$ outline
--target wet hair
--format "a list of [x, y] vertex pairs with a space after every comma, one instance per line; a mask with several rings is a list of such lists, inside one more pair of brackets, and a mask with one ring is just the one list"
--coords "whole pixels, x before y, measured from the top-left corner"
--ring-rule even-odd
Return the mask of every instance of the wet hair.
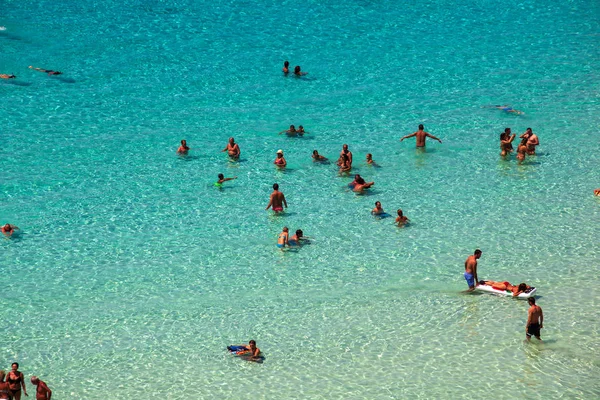
[[283, 231], [289, 231], [289, 228], [285, 226], [283, 227]]
[[341, 157], [343, 161], [345, 161], [349, 160], [348, 156], [346, 154], [342, 154]]
[[314, 150], [313, 151], [313, 155], [318, 155], [318, 151], [316, 149]]
[[289, 66], [289, 61], [285, 60], [287, 61], [284, 61], [284, 66], [287, 67]]
[[19, 364], [17, 362], [13, 362], [11, 365], [11, 366], [16, 365], [17, 369], [19, 368]]
[[7, 373], [3, 370], [0, 370], [0, 382], [4, 382], [4, 378], [6, 374]]
[[524, 283], [520, 283], [518, 286], [518, 291], [521, 291], [522, 292], [526, 290], [527, 289], [527, 285]]
[[528, 300], [529, 304], [534, 305], [536, 304], [535, 298], [533, 297], [529, 297]]
[[380, 201], [376, 201], [375, 204], [376, 207], [378, 204], [381, 205]]
[[532, 128], [529, 127], [525, 130], [528, 131], [532, 131]]
[[224, 179], [224, 175], [222, 174], [218, 174], [218, 178], [220, 179]]
[[186, 140], [184, 139], [185, 140], [181, 140], [181, 143], [182, 145], [186, 143]]
[[500, 140], [504, 140], [508, 138], [508, 133], [506, 132], [502, 132], [500, 135]]
[[372, 157], [372, 154], [371, 153], [367, 153], [366, 157], [367, 156], [368, 157]]
[[505, 133], [509, 133], [511, 129], [509, 128], [505, 128], [505, 132], [504, 130]]
[[290, 130], [294, 129], [295, 131], [295, 127], [292, 123], [292, 125], [290, 125]]
[[356, 183], [361, 185], [365, 184], [365, 180], [361, 177], [359, 175], [359, 177], [355, 179]]
[[400, 209], [398, 209], [397, 212], [398, 216], [402, 217], [403, 215], [403, 211]]
[[424, 127], [421, 123], [418, 128], [418, 129], [423, 130], [424, 128]]
[[301, 67], [299, 66], [295, 66], [294, 71], [294, 73], [300, 73], [301, 69]]
[[276, 190], [278, 190], [279, 189], [279, 185], [276, 183], [273, 184], [273, 189]]
[[482, 251], [480, 249], [476, 249], [474, 252], [474, 255], [482, 254]]
[[299, 237], [303, 236], [303, 231], [301, 229], [297, 229], [299, 230], [296, 230], [296, 235]]
[[249, 343], [251, 345], [256, 345], [256, 342], [254, 340], [250, 340]]

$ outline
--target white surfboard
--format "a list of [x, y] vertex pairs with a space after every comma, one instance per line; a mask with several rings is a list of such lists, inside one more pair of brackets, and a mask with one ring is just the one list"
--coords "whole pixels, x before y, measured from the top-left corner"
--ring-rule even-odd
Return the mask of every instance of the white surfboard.
[[[496, 289], [491, 286], [487, 285], [479, 285], [475, 287], [475, 291], [482, 291], [491, 293], [502, 296], [513, 296], [513, 292], [506, 290], [500, 290]], [[525, 292], [519, 294], [519, 295], [513, 297], [522, 298], [527, 298], [535, 296], [536, 291], [536, 287], [531, 287]]]

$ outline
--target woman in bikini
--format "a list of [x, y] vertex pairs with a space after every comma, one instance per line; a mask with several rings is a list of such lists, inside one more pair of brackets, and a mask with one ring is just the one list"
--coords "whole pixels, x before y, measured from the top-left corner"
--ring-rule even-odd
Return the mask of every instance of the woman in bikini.
[[12, 363], [12, 369], [6, 377], [6, 382], [8, 383], [10, 394], [14, 400], [21, 400], [21, 387], [24, 394], [28, 396], [26, 390], [24, 376], [22, 372], [18, 371], [19, 363]]
[[277, 157], [275, 161], [274, 162], [275, 165], [280, 168], [285, 168], [287, 164], [287, 163], [284, 157], [283, 150], [278, 150], [277, 153]]

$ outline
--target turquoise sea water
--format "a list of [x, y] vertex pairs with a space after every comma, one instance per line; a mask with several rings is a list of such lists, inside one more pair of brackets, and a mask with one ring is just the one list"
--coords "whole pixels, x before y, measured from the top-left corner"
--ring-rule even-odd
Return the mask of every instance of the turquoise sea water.
[[[116, 1], [64, 3], [3, 0], [0, 21], [0, 73], [16, 73], [18, 80], [0, 82], [0, 223], [12, 222], [24, 230], [20, 238], [1, 241], [1, 369], [18, 360], [26, 376], [38, 375], [51, 386], [57, 399], [152, 398], [183, 399], [380, 399], [431, 398], [599, 398], [600, 392], [598, 285], [600, 201], [591, 194], [600, 184], [599, 133], [600, 5], [585, 0], [548, 4], [536, 1], [476, 2], [284, 2]], [[527, 303], [488, 295], [464, 295], [463, 260], [478, 247], [483, 250], [478, 276], [538, 286], [538, 302], [545, 314], [544, 344], [523, 344]], [[354, 171], [377, 184], [362, 197], [347, 190], [351, 177], [339, 176], [334, 165], [314, 165], [310, 158], [313, 148], [335, 161], [344, 142], [354, 154]], [[520, 135], [529, 126], [540, 136], [539, 154], [518, 165], [514, 157], [499, 159], [499, 134], [507, 126]], [[246, 363], [227, 354], [224, 346], [255, 339], [266, 357], [264, 364]], [[276, 237], [284, 225], [315, 239], [296, 253], [276, 250]], [[368, 215], [378, 199], [391, 215], [400, 207], [413, 223], [403, 230]], [[279, 183], [289, 202], [288, 212], [280, 217], [264, 211], [274, 181]], [[416, 130], [419, 123], [444, 142], [429, 141], [426, 154], [415, 151], [413, 138], [400, 143], [397, 139]], [[220, 151], [232, 135], [241, 146], [241, 162], [232, 164]], [[281, 76], [285, 59], [309, 72], [305, 79]], [[302, 139], [276, 135], [291, 124], [302, 125], [311, 133]], [[520, 117], [483, 106], [506, 103], [526, 113]], [[285, 151], [287, 171], [276, 171], [272, 163], [279, 148]], [[59, 80], [28, 69], [28, 65], [64, 71]], [[212, 185], [219, 173], [239, 177], [219, 190]], [[182, 138], [193, 148], [186, 159], [174, 155]], [[363, 160], [369, 151], [382, 168], [367, 167]]]

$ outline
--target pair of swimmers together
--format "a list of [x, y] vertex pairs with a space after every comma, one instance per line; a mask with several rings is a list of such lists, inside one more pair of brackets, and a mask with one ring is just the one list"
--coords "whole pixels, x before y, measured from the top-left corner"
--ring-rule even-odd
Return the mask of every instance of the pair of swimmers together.
[[[298, 77], [303, 76], [309, 74], [306, 72], [302, 72], [300, 66], [295, 66], [294, 69], [294, 75]], [[285, 60], [287, 61], [284, 61], [284, 65], [282, 71], [286, 77], [289, 73], [289, 61]]]
[[[397, 212], [397, 217], [395, 220], [395, 224], [396, 224], [400, 227], [401, 227], [408, 223], [409, 219], [405, 216], [404, 217], [402, 209], [398, 209]], [[375, 208], [370, 213], [376, 216], [382, 216], [387, 214], [383, 209], [381, 203], [378, 201], [375, 202]]]
[[289, 129], [279, 132], [279, 134], [281, 134], [285, 133], [289, 136], [302, 136], [309, 133], [305, 131], [303, 126], [299, 125], [298, 129], [295, 128], [295, 125], [290, 125]]
[[296, 230], [295, 234], [290, 238], [289, 235], [289, 231], [288, 227], [284, 227], [282, 231], [278, 236], [277, 247], [283, 249], [286, 245], [289, 247], [295, 246], [300, 246], [302, 242], [309, 239], [303, 235], [303, 231], [300, 229]]

